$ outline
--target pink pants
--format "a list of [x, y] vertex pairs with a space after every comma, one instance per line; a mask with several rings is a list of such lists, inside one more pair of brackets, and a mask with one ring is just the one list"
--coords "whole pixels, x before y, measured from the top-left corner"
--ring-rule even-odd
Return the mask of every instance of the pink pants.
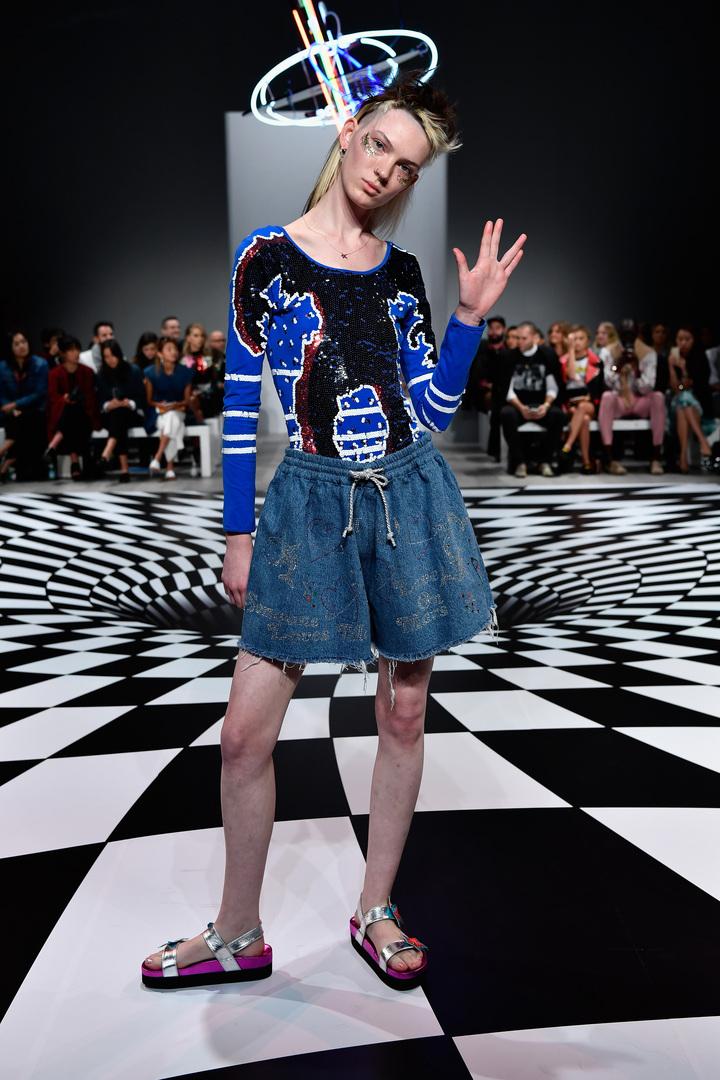
[[613, 421], [617, 419], [634, 418], [650, 418], [653, 445], [657, 447], [663, 444], [665, 425], [665, 404], [663, 394], [656, 390], [641, 396], [636, 396], [631, 409], [616, 391], [605, 391], [602, 396], [599, 409], [598, 421], [603, 445], [607, 447], [611, 445], [613, 436]]

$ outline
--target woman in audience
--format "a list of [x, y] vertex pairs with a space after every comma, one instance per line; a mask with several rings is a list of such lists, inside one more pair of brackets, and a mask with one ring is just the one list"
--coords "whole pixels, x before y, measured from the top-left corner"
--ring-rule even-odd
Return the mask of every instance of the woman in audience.
[[144, 416], [145, 389], [142, 375], [136, 365], [127, 362], [117, 341], [110, 339], [102, 343], [102, 361], [96, 384], [97, 395], [103, 420], [108, 432], [108, 438], [100, 459], [106, 464], [116, 452], [121, 466], [120, 482], [128, 482], [130, 478], [128, 463], [128, 432], [131, 427], [142, 424]]
[[622, 348], [618, 332], [614, 324], [608, 321], [601, 321], [597, 327], [594, 348], [602, 364], [607, 360], [616, 360], [620, 355]]
[[155, 362], [158, 350], [158, 335], [151, 331], [143, 332], [138, 341], [133, 359], [133, 363], [138, 367], [141, 372], [150, 364]]
[[186, 329], [183, 351], [181, 363], [192, 371], [191, 409], [196, 423], [202, 423], [205, 416], [211, 415], [211, 403], [216, 394], [218, 379], [218, 371], [211, 359], [207, 345], [207, 335], [204, 326], [199, 323], [191, 323]]
[[579, 324], [572, 327], [567, 336], [568, 350], [560, 359], [564, 390], [563, 410], [571, 417], [569, 431], [560, 453], [559, 464], [561, 469], [568, 469], [571, 464], [574, 443], [579, 441], [582, 458], [581, 472], [586, 475], [596, 472], [590, 458], [590, 424], [595, 416], [598, 402], [602, 392], [601, 364], [597, 354], [589, 348], [590, 332], [585, 326]]
[[45, 438], [45, 413], [47, 402], [48, 364], [44, 359], [31, 353], [28, 335], [17, 329], [9, 335], [9, 360], [0, 362], [0, 422], [4, 430], [4, 438], [0, 447], [0, 480], [4, 483], [10, 479], [10, 469], [14, 466], [18, 480], [38, 479], [45, 475], [42, 454]]
[[679, 471], [686, 474], [689, 470], [688, 457], [689, 434], [694, 434], [700, 445], [702, 468], [707, 471], [710, 467], [712, 451], [703, 427], [710, 432], [714, 429], [709, 364], [705, 351], [697, 341], [693, 330], [687, 327], [681, 327], [677, 330], [675, 347], [669, 352], [668, 369], [671, 396], [668, 413], [669, 426], [676, 428], [680, 446]]
[[58, 345], [62, 363], [50, 371], [48, 379], [48, 400], [47, 431], [49, 443], [44, 456], [47, 461], [52, 460], [58, 450], [71, 456], [71, 479], [78, 480], [81, 475], [80, 456], [87, 472], [88, 468], [91, 432], [102, 427], [95, 392], [95, 375], [90, 367], [79, 362], [81, 347], [79, 340], [67, 334], [59, 339]]
[[547, 345], [553, 349], [557, 357], [559, 358], [566, 353], [568, 346], [568, 335], [571, 329], [571, 324], [566, 321], [557, 321], [552, 323], [548, 331]]
[[160, 440], [158, 449], [149, 466], [151, 475], [161, 472], [161, 459], [164, 452], [166, 459], [165, 480], [175, 480], [174, 462], [178, 453], [184, 447], [185, 411], [190, 407], [192, 371], [178, 362], [178, 350], [176, 342], [171, 338], [164, 336], [158, 340], [158, 356], [154, 364], [147, 367], [144, 372], [148, 409], [146, 428], [151, 433], [156, 425]]

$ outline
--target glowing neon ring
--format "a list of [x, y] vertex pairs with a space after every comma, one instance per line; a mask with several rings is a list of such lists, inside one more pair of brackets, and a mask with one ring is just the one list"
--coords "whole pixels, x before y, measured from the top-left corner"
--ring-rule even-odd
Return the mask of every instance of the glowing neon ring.
[[320, 126], [335, 123], [335, 116], [329, 105], [312, 117], [286, 118], [274, 111], [272, 101], [268, 103], [267, 95], [270, 83], [279, 75], [296, 65], [308, 60], [312, 61], [317, 53], [335, 54], [338, 49], [348, 49], [352, 44], [359, 43], [376, 46], [388, 54], [389, 61], [396, 54], [389, 46], [379, 43], [382, 38], [406, 39], [421, 42], [427, 46], [430, 56], [427, 71], [419, 76], [421, 83], [428, 80], [437, 64], [438, 52], [433, 40], [419, 31], [401, 29], [365, 31], [342, 35], [338, 38], [315, 43], [308, 48], [280, 62], [262, 77], [253, 90], [251, 98], [251, 111], [260, 122], [276, 125]]

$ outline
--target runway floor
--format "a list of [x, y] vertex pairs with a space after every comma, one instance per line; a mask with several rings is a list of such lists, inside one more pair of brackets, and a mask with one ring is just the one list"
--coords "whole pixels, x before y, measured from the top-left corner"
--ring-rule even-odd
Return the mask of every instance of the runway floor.
[[257, 984], [159, 994], [141, 988], [138, 965], [162, 941], [197, 934], [217, 913], [224, 855], [219, 796], [219, 735], [236, 655], [237, 630], [218, 581], [223, 551], [220, 483], [11, 486], [0, 495], [0, 804], [5, 942], [0, 1060], [12, 1078], [142, 1080], [187, 1076], [259, 1079], [419, 1077], [576, 1080], [716, 1080], [720, 1071], [720, 493], [717, 483], [629, 476], [626, 483], [491, 479], [470, 487], [467, 461], [458, 474], [502, 614], [500, 641], [480, 637], [436, 658], [428, 703], [425, 770], [418, 805], [393, 896], [410, 931], [430, 946], [426, 987], [401, 995], [383, 986], [350, 948], [346, 927], [362, 886], [369, 788], [376, 743], [373, 704], [375, 679], [330, 665], [310, 665], [299, 683], [274, 754], [279, 799], [260, 913], [276, 958], [273, 977]]

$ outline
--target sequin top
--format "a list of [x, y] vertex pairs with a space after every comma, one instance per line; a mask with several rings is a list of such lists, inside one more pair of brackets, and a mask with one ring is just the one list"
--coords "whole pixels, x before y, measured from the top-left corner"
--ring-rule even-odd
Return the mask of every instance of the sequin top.
[[255, 524], [256, 436], [261, 398], [262, 364], [266, 355], [287, 425], [290, 446], [299, 451], [366, 462], [401, 449], [420, 436], [422, 426], [434, 432], [446, 429], [459, 406], [486, 321], [472, 327], [451, 316], [438, 355], [422, 276], [416, 256], [389, 241], [382, 263], [366, 271], [325, 266], [304, 253], [281, 226], [271, 225], [254, 230], [237, 246], [230, 286], [229, 325], [224, 393], [223, 462], [224, 504], [223, 524], [226, 532], [254, 532]]

